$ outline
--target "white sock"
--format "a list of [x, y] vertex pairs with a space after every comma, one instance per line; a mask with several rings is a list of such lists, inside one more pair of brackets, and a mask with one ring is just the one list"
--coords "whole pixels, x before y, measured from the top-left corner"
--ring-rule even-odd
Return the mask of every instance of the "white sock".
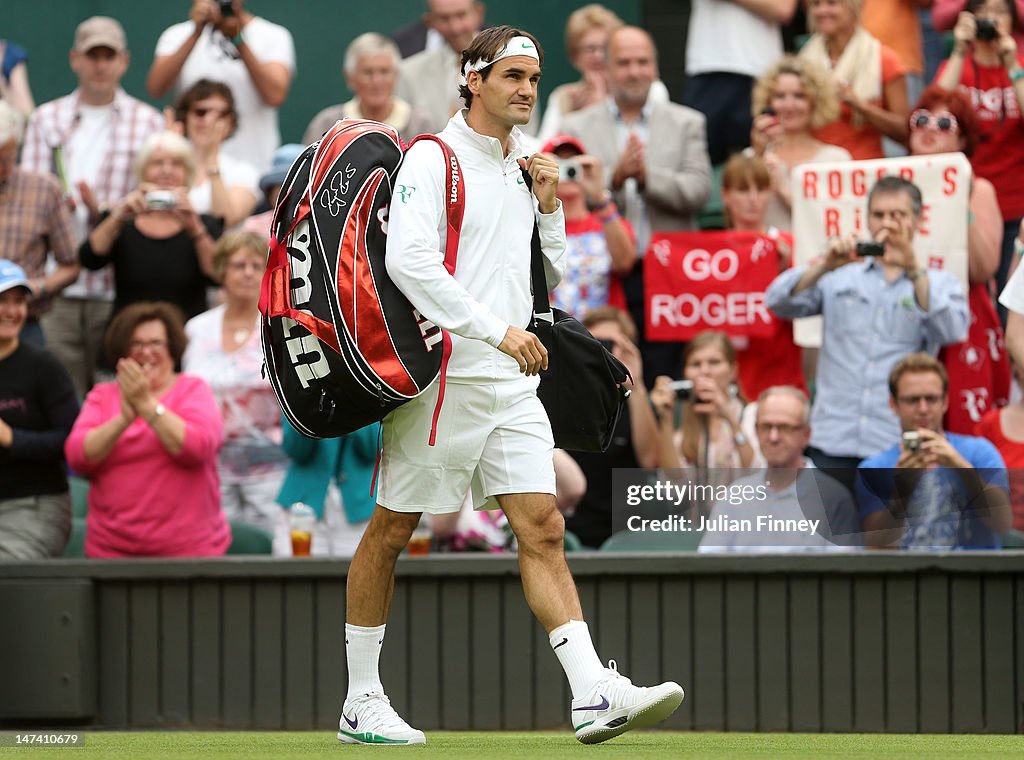
[[605, 669], [597, 655], [586, 622], [577, 620], [571, 621], [553, 630], [549, 635], [549, 641], [567, 676], [574, 700], [586, 695], [596, 682], [603, 677]]
[[346, 654], [349, 680], [346, 700], [375, 691], [383, 693], [383, 687], [380, 681], [378, 666], [386, 626], [364, 627], [346, 624], [345, 628]]

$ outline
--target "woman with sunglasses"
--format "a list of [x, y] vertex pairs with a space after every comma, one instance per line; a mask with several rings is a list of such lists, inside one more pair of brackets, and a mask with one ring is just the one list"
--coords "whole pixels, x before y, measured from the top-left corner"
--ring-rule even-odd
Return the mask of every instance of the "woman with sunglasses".
[[231, 231], [218, 241], [213, 261], [214, 276], [221, 284], [225, 302], [187, 321], [185, 328], [189, 340], [182, 364], [184, 371], [205, 380], [213, 390], [224, 424], [224, 443], [218, 455], [222, 506], [229, 519], [242, 521], [273, 532], [279, 508], [275, 500], [288, 462], [281, 448], [282, 436], [280, 410], [272, 388], [261, 376], [263, 355], [260, 338], [258, 302], [267, 256], [266, 238], [251, 231]]
[[996, 276], [997, 289], [1001, 291], [1007, 281], [1013, 259], [1013, 241], [1024, 213], [1024, 184], [1021, 180], [1024, 163], [1024, 122], [1020, 110], [1024, 100], [1024, 60], [1011, 33], [1017, 21], [1015, 4], [1007, 0], [970, 0], [965, 11], [959, 14], [954, 31], [954, 46], [950, 57], [940, 67], [934, 82], [946, 90], [961, 90], [969, 96], [980, 124], [977, 146], [970, 159], [975, 175], [990, 180], [995, 188], [1004, 223], [999, 266]]
[[116, 381], [97, 384], [89, 394], [64, 446], [69, 466], [90, 480], [84, 554], [90, 558], [215, 556], [224, 554], [232, 537], [221, 506], [215, 457], [221, 443], [221, 419], [210, 387], [201, 379], [175, 371], [187, 344], [181, 311], [169, 303], [144, 302], [131, 305], [115, 316], [106, 334], [108, 359], [116, 363]]
[[[1008, 401], [1010, 378], [1002, 328], [989, 291], [989, 284], [998, 267], [1003, 225], [995, 190], [988, 180], [975, 176], [971, 185], [968, 222], [968, 257], [970, 325], [967, 341], [943, 348], [940, 355], [949, 375], [949, 406], [944, 423], [945, 430], [973, 436], [976, 422], [987, 409], [1000, 407]], [[910, 116], [910, 155], [926, 155], [961, 152], [971, 159], [977, 144], [979, 127], [977, 116], [967, 96], [958, 91], [947, 91], [934, 84], [925, 90]]]
[[176, 118], [184, 135], [190, 141], [196, 156], [196, 176], [189, 193], [190, 202], [198, 212], [222, 218], [225, 226], [229, 228], [239, 224], [251, 214], [257, 203], [258, 173], [254, 166], [221, 152], [222, 143], [235, 134], [238, 119], [232, 92], [226, 84], [202, 78], [182, 93], [175, 104]]

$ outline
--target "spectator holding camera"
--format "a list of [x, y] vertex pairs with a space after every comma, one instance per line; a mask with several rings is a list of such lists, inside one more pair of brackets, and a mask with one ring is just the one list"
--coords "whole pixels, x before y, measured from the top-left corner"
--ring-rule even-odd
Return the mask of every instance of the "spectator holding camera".
[[[952, 31], [958, 19], [959, 13], [966, 9], [968, 4], [967, 0], [932, 0], [931, 9], [932, 24], [935, 30], [939, 32]], [[1021, 24], [1021, 20], [1024, 16], [1024, 0], [1012, 0], [1015, 7], [1015, 13], [1017, 21], [1011, 32], [1017, 43], [1019, 49], [1024, 48], [1024, 28]]]
[[854, 235], [831, 239], [824, 257], [781, 273], [766, 290], [766, 305], [784, 320], [822, 314], [824, 322], [817, 376], [817, 391], [812, 412], [812, 434], [808, 454], [819, 468], [833, 470], [831, 474], [852, 489], [855, 468], [862, 459], [884, 449], [899, 433], [898, 419], [887, 404], [886, 381], [892, 365], [908, 354], [922, 350], [934, 356], [942, 346], [966, 339], [970, 314], [962, 286], [951, 273], [921, 267], [915, 254], [914, 239], [921, 220], [922, 196], [916, 184], [892, 175], [881, 177], [868, 194], [867, 228], [873, 244], [858, 243]]
[[812, 61], [788, 55], [780, 59], [755, 83], [752, 98], [753, 125], [751, 131], [751, 145], [756, 155], [762, 158], [770, 171], [772, 191], [763, 221], [764, 226], [786, 231], [792, 230], [791, 172], [799, 165], [807, 163], [850, 160], [850, 154], [845, 148], [825, 143], [815, 137], [812, 131], [834, 121], [839, 115], [839, 103], [827, 71]]
[[175, 117], [195, 153], [196, 171], [189, 193], [189, 199], [196, 212], [221, 218], [226, 227], [235, 227], [251, 214], [257, 203], [258, 172], [250, 163], [236, 159], [221, 150], [222, 145], [237, 129], [237, 115], [231, 90], [222, 83], [203, 78], [183, 92], [175, 104]]
[[114, 315], [133, 302], [161, 300], [174, 304], [190, 318], [206, 310], [205, 287], [213, 276], [214, 239], [222, 232], [222, 223], [217, 218], [196, 214], [187, 195], [196, 171], [193, 152], [185, 138], [174, 132], [164, 132], [151, 137], [142, 148], [137, 161], [139, 186], [103, 215], [79, 250], [81, 263], [87, 269], [98, 270], [110, 264], [114, 269], [115, 291]]
[[899, 419], [902, 436], [899, 442], [863, 462], [857, 472], [856, 495], [868, 546], [908, 549], [965, 549], [1002, 548], [1000, 535], [1010, 529], [1012, 521], [1006, 469], [997, 449], [985, 438], [947, 433], [941, 424], [948, 405], [948, 384], [944, 366], [927, 353], [913, 353], [894, 365], [889, 377], [890, 407]]
[[631, 227], [620, 215], [611, 194], [604, 186], [604, 169], [598, 157], [588, 155], [580, 139], [565, 134], [554, 137], [542, 146], [541, 152], [554, 154], [558, 163], [560, 176], [557, 193], [565, 216], [567, 244], [565, 257], [566, 267], [562, 280], [551, 293], [551, 304], [581, 319], [587, 311], [611, 304], [624, 308], [625, 299], [619, 278], [631, 271], [636, 261], [635, 238]]
[[1013, 258], [1013, 241], [1024, 213], [1024, 184], [1019, 180], [1024, 162], [1024, 118], [1021, 113], [1021, 105], [1024, 101], [1024, 60], [1011, 33], [1017, 21], [1015, 5], [1009, 0], [970, 0], [965, 11], [960, 13], [953, 31], [955, 43], [950, 57], [941, 65], [934, 81], [945, 90], [961, 89], [969, 96], [981, 125], [980, 140], [970, 159], [975, 174], [991, 181], [996, 192], [1004, 222], [999, 268], [995, 278], [1000, 291], [1008, 280]]
[[295, 68], [294, 44], [290, 32], [283, 27], [256, 16], [245, 9], [245, 0], [193, 0], [188, 20], [171, 26], [162, 33], [157, 43], [153, 62], [147, 76], [147, 90], [152, 97], [161, 98], [174, 87], [180, 94], [200, 79], [211, 79], [225, 83], [234, 95], [237, 112], [237, 130], [224, 144], [224, 152], [236, 159], [251, 162], [259, 172], [268, 168], [272, 153], [279, 145], [278, 109], [286, 100]]
[[[737, 386], [738, 368], [733, 345], [725, 333], [708, 330], [698, 334], [687, 344], [683, 361], [683, 381], [673, 381], [669, 376], [659, 376], [650, 394], [658, 425], [659, 454], [658, 466], [664, 469], [687, 467], [726, 469], [755, 467], [762, 463], [754, 428], [755, 409], [746, 403]], [[677, 402], [682, 404], [681, 424], [676, 425]]]

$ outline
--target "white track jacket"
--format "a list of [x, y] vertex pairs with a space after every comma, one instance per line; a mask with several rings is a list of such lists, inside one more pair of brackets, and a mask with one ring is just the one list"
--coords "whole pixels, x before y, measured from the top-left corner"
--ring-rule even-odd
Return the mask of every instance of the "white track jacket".
[[538, 221], [548, 288], [556, 286], [564, 270], [565, 228], [561, 202], [552, 214], [539, 214], [535, 197], [525, 186], [517, 159], [526, 156], [522, 151], [518, 127], [512, 130], [509, 155], [504, 158], [499, 140], [472, 131], [461, 112], [454, 115], [439, 135], [457, 155], [465, 185], [465, 212], [454, 278], [443, 266], [446, 219], [445, 179], [447, 171], [440, 148], [428, 140], [416, 144], [408, 151], [398, 172], [389, 214], [385, 263], [390, 277], [424, 317], [452, 334], [453, 348], [446, 376], [452, 381], [469, 383], [513, 379], [521, 375], [516, 360], [496, 350], [510, 325], [525, 329], [533, 313], [530, 280], [531, 239], [535, 217]]

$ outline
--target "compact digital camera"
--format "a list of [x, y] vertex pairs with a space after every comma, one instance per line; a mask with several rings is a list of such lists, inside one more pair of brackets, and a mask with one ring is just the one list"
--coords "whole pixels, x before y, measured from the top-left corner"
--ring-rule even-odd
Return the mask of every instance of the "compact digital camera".
[[976, 39], [984, 41], [990, 41], [998, 38], [998, 31], [994, 21], [987, 18], [976, 18]]
[[578, 181], [582, 180], [583, 172], [583, 167], [579, 162], [573, 159], [558, 159], [559, 177], [559, 181]]
[[177, 204], [177, 197], [173, 191], [165, 190], [148, 191], [145, 195], [145, 200], [147, 208], [151, 210], [170, 210], [175, 208]]
[[862, 257], [880, 257], [884, 255], [885, 251], [885, 247], [884, 243], [873, 241], [859, 241], [856, 245], [856, 255]]

